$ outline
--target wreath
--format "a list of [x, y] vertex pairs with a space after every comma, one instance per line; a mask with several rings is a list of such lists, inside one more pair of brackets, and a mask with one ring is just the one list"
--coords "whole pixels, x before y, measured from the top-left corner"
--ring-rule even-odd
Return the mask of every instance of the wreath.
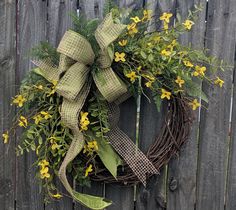
[[[145, 10], [129, 12], [114, 7], [101, 22], [99, 19], [87, 20], [82, 17], [73, 16], [75, 28], [65, 33], [57, 49], [44, 42], [32, 49], [32, 62], [38, 67], [32, 69], [22, 82], [19, 93], [13, 99], [12, 103], [19, 108], [11, 129], [3, 134], [4, 143], [8, 143], [10, 134], [18, 127], [24, 128], [20, 143], [17, 147], [17, 154], [20, 155], [31, 150], [36, 153], [37, 159], [34, 166], [38, 168], [37, 177], [47, 193], [47, 201], [51, 198], [58, 199], [63, 197], [54, 184], [55, 176], [59, 178], [70, 195], [77, 201], [91, 209], [103, 209], [112, 203], [99, 197], [84, 194], [74, 191], [67, 180], [66, 173], [71, 175], [81, 186], [90, 185], [90, 180], [103, 181], [107, 183], [116, 182], [123, 184], [136, 184], [140, 182], [145, 185], [147, 177], [158, 173], [159, 169], [175, 155], [188, 138], [193, 118], [192, 110], [196, 110], [200, 105], [199, 98], [207, 102], [207, 97], [201, 90], [200, 82], [205, 81], [222, 87], [224, 82], [217, 73], [217, 69], [224, 70], [222, 62], [215, 58], [207, 55], [206, 51], [193, 49], [189, 46], [183, 46], [177, 41], [180, 35], [191, 30], [194, 25], [200, 8], [196, 7], [183, 22], [178, 14], [174, 26], [170, 27], [170, 22], [173, 17], [172, 13], [163, 13], [158, 20], [162, 25], [161, 29], [152, 31], [151, 10]], [[158, 136], [145, 155], [118, 126], [120, 112], [119, 105], [130, 97], [139, 98], [141, 95], [149, 100], [146, 90], [150, 92], [159, 112], [161, 104], [165, 100], [167, 109], [166, 116]], [[207, 76], [211, 70], [211, 76]]]

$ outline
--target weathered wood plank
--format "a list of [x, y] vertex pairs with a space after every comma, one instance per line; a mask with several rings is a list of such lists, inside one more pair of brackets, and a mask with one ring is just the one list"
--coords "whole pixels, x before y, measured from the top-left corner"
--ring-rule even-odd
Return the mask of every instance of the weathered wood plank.
[[[158, 114], [156, 106], [154, 102], [149, 103], [146, 98], [142, 95], [141, 102], [140, 118], [139, 139], [139, 147], [145, 152], [153, 142], [158, 134], [165, 116], [166, 109], [165, 105], [161, 108], [161, 112]], [[156, 175], [152, 177], [148, 182], [146, 188], [139, 186], [137, 192], [137, 197], [136, 208], [139, 210], [149, 210], [156, 209], [160, 210], [165, 208], [166, 196], [165, 187], [166, 173], [166, 169], [165, 167], [160, 171], [160, 175]], [[170, 12], [174, 13], [175, 6], [174, 1], [164, 1], [160, 0], [158, 1], [150, 0], [146, 0], [145, 3], [146, 8], [152, 10], [153, 20], [151, 21], [149, 30], [154, 30], [161, 26], [159, 19], [160, 15], [164, 12]], [[149, 99], [153, 97], [149, 94]]]
[[[16, 84], [18, 85], [25, 75], [25, 74], [32, 66], [29, 60], [28, 55], [31, 48], [42, 40], [46, 40], [46, 2], [40, 1], [34, 1], [26, 0], [24, 1], [18, 1], [17, 24], [18, 31], [17, 36], [17, 73], [16, 71], [17, 80]], [[17, 159], [17, 168], [16, 201], [16, 209], [25, 210], [37, 209], [42, 210], [44, 205], [42, 196], [39, 192], [39, 186], [35, 177], [36, 168], [31, 166], [35, 160], [35, 154], [30, 153], [18, 158]], [[17, 136], [20, 137], [20, 133], [17, 133]]]
[[[224, 88], [214, 87], [204, 84], [203, 88], [209, 97], [209, 104], [206, 109], [201, 110], [200, 128], [199, 157], [199, 166], [197, 184], [197, 199], [196, 208], [197, 210], [208, 209], [224, 209], [225, 186], [226, 178], [227, 148], [228, 144], [229, 124], [229, 115], [231, 95], [232, 79], [232, 71], [225, 71], [221, 77], [225, 80], [225, 84]], [[223, 1], [218, 0], [209, 2], [207, 21], [206, 46], [210, 50], [209, 53], [222, 58], [232, 64], [235, 45], [235, 28], [233, 24], [235, 17], [235, 1], [231, 0]]]
[[[10, 105], [11, 101], [11, 97], [15, 96], [15, 80], [16, 58], [16, 47], [15, 43], [16, 33], [15, 17], [16, 13], [16, 6], [13, 1], [1, 1], [0, 4], [0, 64], [0, 134], [1, 134], [10, 128], [12, 118], [13, 120], [14, 112]], [[1, 209], [10, 210], [15, 210], [15, 177], [16, 173], [15, 168], [15, 139], [13, 135], [10, 139], [8, 144], [3, 144], [3, 141], [0, 141], [0, 203]]]
[[73, 25], [72, 21], [71, 14], [76, 14], [77, 10], [77, 1], [75, 0], [52, 0], [48, 1], [48, 20], [47, 37], [48, 41], [56, 47], [59, 43], [66, 30], [70, 29]]
[[[47, 35], [47, 39], [53, 46], [57, 47], [60, 41], [66, 30], [70, 29], [73, 25], [71, 16], [69, 15], [73, 13], [76, 14], [77, 10], [77, 1], [75, 0], [52, 0], [48, 1], [48, 11], [47, 9], [48, 15]], [[58, 178], [56, 180], [56, 184], [59, 191], [63, 194], [69, 196], [65, 196], [61, 199], [57, 201], [53, 201], [53, 202], [45, 206], [45, 210], [72, 210], [74, 205], [73, 203], [73, 199], [70, 197]], [[73, 185], [73, 181], [72, 178], [68, 177], [70, 184]]]
[[[111, 210], [121, 210], [119, 209], [133, 210], [134, 208], [134, 191], [133, 187], [120, 187], [115, 184], [106, 184], [105, 187], [105, 192], [106, 198], [112, 200], [113, 204], [107, 209]], [[136, 135], [136, 115], [137, 111], [136, 103], [134, 99], [135, 98], [131, 98], [126, 101], [120, 105], [120, 120], [119, 124], [122, 131], [123, 131], [134, 141], [135, 141]]]
[[[198, 135], [199, 121], [198, 116], [199, 114], [196, 110], [195, 115], [195, 119], [190, 137], [187, 143], [183, 147], [180, 152], [180, 156], [169, 163], [168, 172], [167, 191], [167, 209], [170, 210], [194, 210], [196, 199], [196, 182], [197, 168], [198, 146]], [[177, 12], [179, 12], [181, 16], [183, 21], [188, 16], [188, 10], [193, 9], [194, 4], [201, 3], [204, 8], [199, 16], [198, 22], [194, 26], [191, 32], [183, 34], [180, 39], [181, 43], [187, 45], [191, 44], [192, 47], [197, 48], [204, 48], [205, 19], [206, 7], [206, 0], [198, 1], [191, 0], [193, 1], [186, 0], [186, 1], [178, 0], [177, 3]]]
[[[133, 210], [134, 208], [134, 188], [132, 187], [126, 187], [118, 186], [115, 184], [109, 184], [111, 185], [106, 185], [105, 191], [106, 195], [106, 199], [107, 197], [113, 201], [113, 205], [107, 209], [116, 210], [124, 209], [129, 210]], [[128, 100], [121, 105], [120, 106], [121, 110], [120, 123], [120, 127], [135, 143], [136, 141], [136, 128], [137, 108], [136, 103], [133, 98]], [[117, 1], [118, 6], [120, 7], [136, 9], [142, 8], [142, 4], [144, 3], [140, 0], [136, 1], [132, 0], [120, 0], [122, 1]]]
[[[105, 0], [100, 0], [102, 1], [96, 0], [91, 0], [88, 5], [88, 2], [84, 0], [80, 0], [79, 3], [79, 11], [80, 15], [84, 15], [87, 19], [100, 18], [100, 20], [103, 16], [103, 8]], [[93, 182], [92, 180], [91, 184], [91, 188], [87, 187], [78, 187], [78, 189], [80, 192], [92, 195], [99, 196], [103, 197], [105, 193], [104, 190], [104, 183], [100, 182]], [[89, 209], [77, 203], [75, 203], [74, 210], [87, 210]]]
[[[158, 113], [155, 103], [152, 101], [150, 104], [144, 96], [141, 99], [140, 115], [139, 138], [139, 147], [143, 152], [147, 152], [148, 148], [154, 141], [160, 130], [165, 114], [165, 106], [162, 107], [160, 113]], [[155, 175], [150, 178], [147, 183], [147, 187], [145, 189], [142, 185], [138, 185], [137, 189], [137, 193], [136, 210], [150, 210], [155, 209], [160, 210], [164, 209], [165, 205], [165, 179], [166, 169], [164, 168], [160, 171], [160, 175]], [[147, 94], [150, 99], [151, 99], [151, 94]]]
[[[228, 175], [226, 194], [226, 203], [225, 201], [226, 210], [234, 210], [236, 207], [235, 195], [236, 193], [236, 162], [236, 85], [235, 81], [236, 69], [236, 65], [234, 65], [234, 76], [233, 80], [234, 84], [233, 91], [233, 107], [231, 121], [231, 129], [230, 133], [231, 133], [229, 154]], [[229, 1], [229, 18], [230, 20], [227, 27], [226, 34], [230, 34], [227, 37], [228, 41], [226, 41], [227, 43], [228, 51], [226, 57], [227, 61], [231, 64], [236, 64], [235, 61], [235, 54], [236, 50], [235, 46], [236, 40], [236, 18], [235, 14], [236, 8], [236, 3], [235, 1], [231, 1], [230, 3]]]

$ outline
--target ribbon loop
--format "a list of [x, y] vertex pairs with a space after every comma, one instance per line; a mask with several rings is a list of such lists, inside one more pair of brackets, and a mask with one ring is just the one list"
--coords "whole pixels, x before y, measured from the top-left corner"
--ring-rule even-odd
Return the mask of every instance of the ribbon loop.
[[91, 64], [94, 62], [95, 55], [90, 44], [84, 37], [77, 33], [73, 31], [69, 30], [70, 31], [66, 31], [57, 49], [58, 52], [67, 56], [77, 61], [86, 65]]

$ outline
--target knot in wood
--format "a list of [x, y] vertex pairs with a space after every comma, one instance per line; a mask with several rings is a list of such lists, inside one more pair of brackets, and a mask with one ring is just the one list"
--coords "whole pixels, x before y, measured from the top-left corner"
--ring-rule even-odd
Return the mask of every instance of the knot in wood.
[[178, 187], [178, 181], [173, 177], [172, 177], [169, 184], [169, 188], [171, 191], [175, 191]]

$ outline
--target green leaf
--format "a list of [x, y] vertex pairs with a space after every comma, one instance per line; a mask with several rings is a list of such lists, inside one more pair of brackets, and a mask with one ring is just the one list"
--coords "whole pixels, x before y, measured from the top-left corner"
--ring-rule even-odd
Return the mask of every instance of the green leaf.
[[115, 179], [117, 175], [117, 168], [118, 166], [123, 164], [123, 162], [119, 155], [115, 152], [111, 145], [103, 138], [99, 138], [97, 141], [98, 145], [98, 154], [101, 160], [105, 166], [113, 176]]
[[83, 205], [91, 209], [96, 210], [100, 210], [105, 208], [111, 205], [112, 203], [112, 202], [108, 200], [106, 201], [104, 198], [100, 197], [93, 196], [76, 192], [77, 191], [73, 191], [73, 195], [72, 193], [73, 198], [79, 202]]
[[140, 55], [145, 59], [147, 59], [147, 56], [145, 52], [144, 51], [140, 51]]
[[201, 97], [201, 99], [205, 101], [207, 103], [208, 103], [208, 99], [205, 93], [202, 91], [201, 87], [202, 86], [196, 83], [192, 82], [187, 81], [189, 82], [186, 82], [186, 91], [189, 96], [196, 97]]

